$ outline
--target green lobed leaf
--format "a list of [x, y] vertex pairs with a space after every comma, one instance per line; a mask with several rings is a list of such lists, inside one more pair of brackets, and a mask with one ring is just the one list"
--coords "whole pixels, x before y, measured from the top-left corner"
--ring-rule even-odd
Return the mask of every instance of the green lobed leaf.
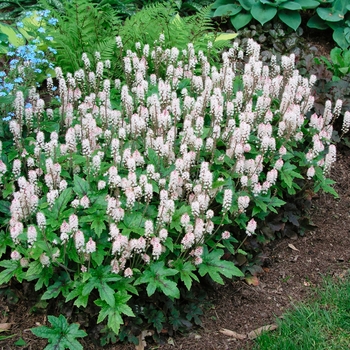
[[115, 295], [115, 293], [113, 289], [105, 282], [102, 282], [97, 285], [97, 288], [99, 291], [100, 298], [105, 301], [109, 306], [114, 307], [115, 303], [114, 293]]
[[77, 175], [75, 173], [74, 178], [74, 185], [73, 189], [75, 193], [82, 197], [86, 195], [90, 188], [90, 187], [87, 181], [81, 178]]
[[235, 276], [239, 277], [243, 277], [244, 275], [234, 264], [234, 263], [229, 261], [221, 260], [221, 258], [224, 254], [224, 251], [221, 249], [216, 249], [209, 253], [207, 247], [204, 247], [203, 257], [202, 255], [203, 262], [199, 266], [199, 274], [204, 277], [207, 273], [216, 283], [223, 284], [224, 282], [220, 275], [221, 274], [228, 278]]
[[4, 284], [10, 281], [11, 278], [14, 277], [19, 266], [20, 266], [18, 261], [9, 260], [5, 260], [0, 262], [0, 266], [5, 268], [0, 274], [0, 285]]
[[184, 263], [180, 260], [178, 260], [173, 264], [175, 268], [179, 271], [181, 281], [183, 281], [187, 289], [190, 290], [192, 285], [192, 280], [199, 282], [199, 280], [197, 276], [192, 272], [196, 270], [196, 268], [193, 264], [188, 261]]
[[63, 191], [55, 202], [51, 211], [53, 218], [58, 219], [63, 211], [66, 209], [67, 205], [71, 198], [72, 192], [72, 188], [68, 188]]
[[277, 8], [269, 6], [270, 5], [264, 5], [260, 3], [256, 3], [258, 4], [253, 5], [251, 12], [252, 16], [262, 25], [263, 25], [273, 19], [277, 12]]
[[87, 336], [86, 332], [82, 330], [79, 330], [79, 324], [73, 324], [69, 325], [66, 319], [62, 314], [57, 317], [50, 315], [49, 314], [48, 319], [52, 326], [52, 328], [44, 326], [37, 327], [31, 329], [32, 333], [38, 337], [43, 338], [47, 338], [49, 343], [44, 350], [54, 349], [57, 350], [61, 349], [78, 350], [82, 350], [83, 348], [81, 344], [75, 339], [78, 338]]
[[107, 326], [112, 329], [115, 334], [119, 334], [120, 327], [123, 323], [122, 314], [124, 314], [130, 317], [134, 317], [135, 316], [131, 308], [127, 305], [127, 301], [132, 297], [125, 292], [118, 291], [114, 296], [115, 300], [114, 305], [116, 306], [112, 307], [104, 301], [100, 299], [96, 300], [95, 303], [96, 305], [101, 307], [97, 322], [98, 323], [102, 322], [108, 316]]

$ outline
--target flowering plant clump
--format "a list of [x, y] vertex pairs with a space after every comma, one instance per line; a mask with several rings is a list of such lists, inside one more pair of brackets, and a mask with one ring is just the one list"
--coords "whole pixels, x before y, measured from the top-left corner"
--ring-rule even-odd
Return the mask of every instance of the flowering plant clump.
[[14, 104], [14, 117], [8, 124], [14, 140], [2, 145], [0, 168], [1, 195], [5, 216], [1, 223], [6, 230], [1, 230], [0, 251], [4, 256], [1, 262], [0, 285], [12, 279], [36, 281], [35, 290], [45, 289], [42, 299], [56, 298], [60, 293], [68, 301], [73, 300], [76, 307], [85, 307], [92, 301], [100, 308], [97, 322], [107, 319], [107, 326], [117, 334], [125, 316], [133, 317], [136, 310], [130, 307], [131, 301], [145, 288], [149, 298], [157, 291], [172, 299], [180, 298], [180, 284], [190, 290], [193, 282], [206, 275], [216, 282], [223, 283], [222, 275], [228, 278], [244, 275], [232, 262], [223, 260], [224, 248], [234, 253], [247, 237], [258, 233], [259, 223], [286, 203], [285, 199], [306, 188], [331, 190], [326, 175], [336, 158], [336, 148], [331, 142], [332, 119], [340, 113], [341, 101], [332, 109], [328, 103], [323, 116], [309, 115], [313, 104], [311, 90], [316, 78], [304, 79], [294, 68], [294, 56], [283, 57], [280, 67], [273, 56], [269, 67], [259, 60], [259, 45], [250, 40], [245, 53], [236, 45], [223, 55], [221, 68], [211, 67], [203, 52], [196, 53], [190, 43], [181, 53], [177, 48], [163, 49], [161, 39], [153, 49], [147, 45], [134, 52], [128, 51], [124, 57], [123, 81], [104, 79], [111, 62], [98, 62], [96, 71], [91, 71], [88, 57], [83, 56], [84, 69], [65, 76], [59, 67], [55, 69], [61, 106], [54, 110], [45, 108], [44, 101], [32, 90], [29, 96], [30, 107], [26, 108], [22, 92], [18, 90]]

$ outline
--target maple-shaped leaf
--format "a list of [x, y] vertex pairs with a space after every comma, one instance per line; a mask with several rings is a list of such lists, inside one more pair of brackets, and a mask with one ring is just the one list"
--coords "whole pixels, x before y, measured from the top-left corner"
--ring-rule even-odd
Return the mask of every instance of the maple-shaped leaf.
[[84, 330], [79, 330], [79, 325], [74, 323], [69, 325], [66, 319], [63, 315], [59, 315], [59, 317], [49, 315], [48, 319], [52, 326], [51, 328], [46, 326], [42, 326], [35, 328], [31, 329], [32, 333], [38, 337], [43, 338], [47, 338], [49, 343], [44, 350], [62, 350], [66, 349], [73, 350], [82, 350], [83, 346], [78, 342], [76, 338], [84, 337], [88, 335]]

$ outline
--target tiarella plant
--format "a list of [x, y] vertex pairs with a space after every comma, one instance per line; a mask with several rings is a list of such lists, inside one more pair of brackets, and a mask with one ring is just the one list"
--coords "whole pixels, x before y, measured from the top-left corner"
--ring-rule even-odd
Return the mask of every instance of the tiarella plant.
[[[160, 36], [155, 47], [136, 43], [136, 52], [128, 51], [123, 58], [122, 80], [109, 81], [110, 61], [98, 61], [93, 72], [88, 56], [83, 55], [84, 68], [65, 76], [60, 68], [56, 68], [60, 105], [58, 109], [45, 108], [45, 103], [33, 89], [27, 98], [31, 106], [26, 106], [23, 93], [18, 90], [13, 107], [14, 116], [8, 125], [13, 138], [2, 143], [0, 167], [1, 198], [0, 239], [1, 268], [0, 285], [13, 279], [35, 281], [35, 290], [43, 292], [42, 299], [51, 299], [62, 295], [67, 302], [72, 301], [77, 308], [84, 308], [93, 302], [98, 308], [97, 323], [104, 322], [107, 330], [118, 334], [125, 318], [157, 319], [155, 325], [158, 332], [162, 330], [165, 315], [140, 306], [137, 295], [152, 299], [157, 293], [172, 302], [180, 297], [180, 290], [189, 290], [204, 277], [223, 284], [224, 279], [243, 275], [233, 262], [224, 259], [224, 252], [243, 252], [245, 242], [254, 236], [264, 237], [259, 225], [293, 196], [322, 189], [336, 194], [326, 176], [336, 158], [336, 147], [331, 143], [333, 119], [340, 114], [341, 100], [333, 107], [327, 102], [323, 115], [310, 114], [313, 104], [312, 88], [316, 77], [302, 78], [295, 69], [293, 56], [282, 58], [281, 67], [273, 56], [267, 66], [259, 60], [260, 46], [250, 39], [245, 52], [236, 45], [223, 54], [221, 68], [209, 65], [208, 58], [212, 45], [208, 44], [208, 56], [202, 51], [196, 52], [190, 43], [185, 50], [163, 48], [164, 37]], [[172, 312], [172, 324], [179, 325], [175, 308], [167, 306]], [[118, 48], [123, 46], [122, 38], [116, 37]], [[52, 91], [53, 81], [48, 77], [48, 89]], [[191, 317], [195, 320], [199, 313], [195, 311]], [[347, 121], [344, 131], [350, 126]]]

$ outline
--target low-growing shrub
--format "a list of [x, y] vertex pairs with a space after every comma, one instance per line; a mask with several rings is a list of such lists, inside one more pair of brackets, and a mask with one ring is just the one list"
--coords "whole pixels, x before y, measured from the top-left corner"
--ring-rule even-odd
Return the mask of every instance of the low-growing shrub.
[[[122, 80], [111, 81], [106, 78], [111, 62], [98, 61], [96, 71], [91, 71], [89, 59], [84, 55], [84, 68], [65, 76], [60, 68], [56, 68], [60, 108], [46, 110], [44, 102], [33, 90], [29, 95], [30, 107], [26, 108], [22, 92], [18, 91], [13, 105], [14, 117], [9, 123], [12, 139], [6, 138], [2, 144], [0, 167], [0, 210], [3, 214], [0, 219], [1, 285], [13, 279], [35, 281], [35, 290], [43, 293], [41, 298], [47, 300], [60, 296], [80, 309], [92, 305], [97, 309], [97, 322], [106, 324], [105, 332], [119, 333], [125, 318], [152, 323], [160, 334], [168, 316], [174, 329], [178, 329], [181, 323], [175, 302], [180, 296], [180, 291], [190, 290], [204, 276], [217, 283], [224, 283], [224, 279], [243, 275], [231, 259], [237, 252], [244, 253], [244, 242], [255, 236], [264, 239], [262, 227], [268, 225], [268, 216], [294, 197], [322, 189], [336, 195], [327, 174], [336, 158], [336, 148], [331, 142], [333, 120], [340, 112], [341, 100], [333, 107], [327, 102], [323, 116], [310, 113], [313, 103], [312, 88], [316, 77], [302, 78], [294, 66], [294, 56], [283, 57], [280, 67], [273, 56], [268, 66], [259, 61], [260, 47], [250, 39], [245, 52], [235, 45], [223, 55], [221, 68], [210, 66], [207, 56], [203, 51], [196, 53], [191, 43], [185, 50], [163, 49], [164, 36], [160, 36], [155, 47], [136, 45], [136, 52], [128, 51], [123, 60]], [[157, 292], [160, 300], [169, 300], [167, 307], [150, 309], [144, 306], [145, 300], [154, 303]], [[196, 321], [200, 312], [194, 310], [190, 317]], [[52, 89], [52, 80], [48, 78], [48, 88]], [[117, 37], [117, 45], [122, 46], [122, 39]], [[208, 54], [213, 45], [208, 42]]]

